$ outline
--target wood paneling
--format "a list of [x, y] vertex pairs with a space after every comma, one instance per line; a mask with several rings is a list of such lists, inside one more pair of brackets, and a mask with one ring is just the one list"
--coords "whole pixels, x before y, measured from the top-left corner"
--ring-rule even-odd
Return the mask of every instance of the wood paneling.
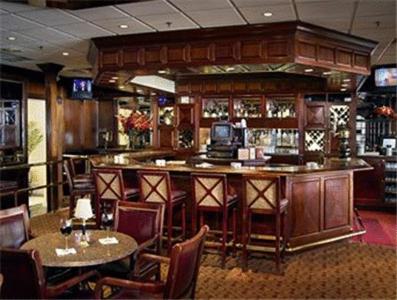
[[140, 52], [138, 48], [127, 48], [123, 50], [123, 63], [125, 66], [129, 66], [134, 67], [139, 65], [143, 63], [142, 62], [140, 56]]
[[384, 201], [385, 191], [385, 184], [384, 180], [385, 172], [385, 160], [382, 158], [372, 158], [366, 157], [365, 161], [371, 165], [375, 169], [367, 171], [358, 172], [354, 174], [354, 194], [355, 204], [364, 206], [379, 205]]
[[350, 215], [349, 208], [350, 210], [349, 193], [349, 176], [339, 176], [337, 177], [329, 177], [324, 179], [324, 229], [330, 229], [350, 224]]
[[[92, 39], [97, 47], [90, 50], [93, 58], [99, 51], [99, 65], [98, 72], [102, 73], [115, 67], [130, 71], [130, 66], [135, 65], [140, 67], [134, 71], [143, 73], [151, 71], [155, 68], [162, 68], [178, 66], [190, 67], [211, 65], [246, 64], [298, 63], [366, 75], [370, 73], [369, 65], [370, 55], [377, 43], [300, 22], [284, 22], [286, 23], [262, 24], [191, 30], [174, 31], [165, 33], [150, 33], [137, 35], [105, 37]], [[124, 52], [123, 59], [119, 59], [122, 52]]]
[[324, 128], [326, 124], [326, 108], [324, 103], [307, 103], [306, 108], [305, 127], [318, 128]]
[[[92, 149], [97, 147], [98, 140], [98, 131], [99, 109], [98, 101], [88, 100], [83, 101], [66, 99], [64, 102], [64, 122], [65, 126], [64, 143], [64, 152], [88, 149]], [[109, 117], [113, 118], [114, 114], [113, 108], [111, 109], [105, 105], [102, 109], [103, 116], [101, 115], [102, 122], [106, 124], [110, 122], [108, 119]], [[105, 114], [104, 111], [105, 109], [108, 109]]]
[[174, 129], [173, 127], [161, 126], [158, 131], [159, 144], [160, 148], [173, 148], [174, 146], [174, 140], [175, 138], [174, 133]]
[[308, 179], [300, 181], [298, 180], [293, 182], [291, 188], [291, 196], [293, 200], [292, 206], [290, 210], [292, 220], [294, 223], [290, 225], [292, 226], [291, 236], [295, 237], [309, 234], [319, 232], [321, 228], [321, 185], [320, 178], [315, 178], [313, 179]]

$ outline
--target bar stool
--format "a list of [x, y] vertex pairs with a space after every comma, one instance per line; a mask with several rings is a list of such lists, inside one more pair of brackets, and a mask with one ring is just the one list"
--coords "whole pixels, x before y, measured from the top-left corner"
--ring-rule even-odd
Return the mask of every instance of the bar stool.
[[93, 184], [93, 180], [83, 179], [85, 180], [73, 178], [73, 173], [71, 169], [70, 162], [69, 160], [64, 160], [63, 165], [67, 180], [69, 189], [70, 196], [69, 207], [69, 217], [72, 218], [73, 216], [73, 212], [75, 208], [75, 201], [76, 197], [83, 197], [87, 195], [91, 196], [95, 194], [95, 188]]
[[69, 159], [70, 165], [70, 170], [74, 181], [79, 183], [90, 182], [93, 184], [93, 175], [90, 173], [77, 173], [76, 170], [76, 163], [77, 165], [79, 161], [83, 161], [83, 159], [79, 158], [73, 158], [73, 157]]
[[227, 179], [226, 175], [222, 174], [193, 173], [192, 176], [193, 202], [192, 209], [193, 213], [192, 220], [192, 230], [194, 234], [197, 229], [197, 215], [199, 215], [200, 228], [204, 225], [204, 213], [209, 212], [214, 212], [222, 214], [222, 241], [221, 245], [222, 255], [222, 267], [224, 267], [226, 259], [227, 249], [228, 222], [229, 212], [232, 208], [232, 232], [233, 252], [235, 252], [237, 233], [236, 205], [238, 200], [237, 195], [231, 194], [228, 190]]
[[[284, 252], [285, 248], [285, 237], [282, 231], [284, 231], [285, 216], [287, 211], [288, 203], [288, 199], [281, 199], [281, 189], [280, 178], [276, 177], [252, 175], [243, 176], [244, 197], [243, 198], [243, 227], [242, 231], [243, 253], [243, 269], [247, 269], [247, 259], [248, 253], [247, 246], [251, 243], [252, 223], [252, 217], [254, 214], [274, 216], [275, 220], [275, 240], [274, 244], [275, 250], [275, 259], [277, 271], [280, 274], [280, 269], [281, 251]], [[280, 250], [281, 246], [281, 237], [283, 241], [282, 250]]]
[[138, 199], [139, 193], [139, 189], [132, 187], [125, 187], [125, 186], [121, 169], [94, 169], [93, 171], [95, 187], [96, 195], [95, 208], [96, 206], [96, 218], [97, 226], [99, 226], [101, 218], [101, 212], [102, 208], [109, 204], [114, 214], [117, 202], [118, 201], [123, 201], [134, 200], [134, 198]]
[[[137, 171], [139, 179], [140, 195], [140, 202], [148, 202], [161, 203], [165, 205], [166, 213], [166, 223], [168, 252], [170, 252], [172, 248], [172, 240], [184, 238], [186, 233], [186, 207], [184, 201], [186, 197], [186, 192], [179, 190], [173, 190], [172, 188], [170, 176], [169, 172], [165, 171]], [[181, 214], [181, 226], [182, 232], [180, 236], [173, 237], [173, 227], [174, 211], [178, 208], [180, 208]]]

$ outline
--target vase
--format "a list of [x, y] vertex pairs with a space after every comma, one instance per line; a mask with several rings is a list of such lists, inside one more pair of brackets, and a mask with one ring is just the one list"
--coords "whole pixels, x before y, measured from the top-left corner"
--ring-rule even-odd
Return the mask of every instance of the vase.
[[128, 138], [127, 149], [131, 150], [135, 150], [136, 146], [136, 142], [137, 134], [135, 132], [131, 131], [130, 131], [128, 135]]

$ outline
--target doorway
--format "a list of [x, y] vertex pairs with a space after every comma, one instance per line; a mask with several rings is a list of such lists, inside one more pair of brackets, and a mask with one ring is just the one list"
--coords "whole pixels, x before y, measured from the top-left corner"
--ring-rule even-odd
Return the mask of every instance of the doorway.
[[[47, 158], [46, 139], [46, 101], [41, 99], [28, 99], [28, 107], [27, 109], [28, 113], [27, 136], [28, 162], [29, 164], [46, 162]], [[32, 216], [43, 214], [47, 212], [47, 188], [35, 190], [29, 194], [29, 208]], [[29, 175], [29, 187], [35, 187], [45, 185], [47, 184], [47, 169], [45, 164], [40, 166], [35, 166], [30, 168]]]

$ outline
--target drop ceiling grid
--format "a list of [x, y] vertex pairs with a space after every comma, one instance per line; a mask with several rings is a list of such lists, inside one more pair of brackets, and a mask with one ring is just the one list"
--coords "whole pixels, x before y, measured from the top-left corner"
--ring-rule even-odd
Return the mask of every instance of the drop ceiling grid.
[[[156, 0], [154, 1], [131, 3], [72, 11], [40, 8], [18, 3], [0, 1], [1, 34], [7, 37], [11, 35], [21, 35], [15, 43], [10, 43], [5, 37], [1, 38], [2, 44], [13, 45], [22, 49], [27, 49], [33, 45], [33, 49], [26, 51], [26, 56], [35, 57], [43, 57], [43, 53], [48, 52], [48, 57], [53, 57], [58, 61], [65, 60], [67, 64], [73, 60], [84, 61], [89, 47], [88, 39], [98, 36], [106, 36], [118, 34], [130, 34], [147, 32], [197, 28], [197, 23], [203, 27], [211, 27], [246, 24], [244, 20], [233, 8], [233, 4], [250, 24], [259, 23], [295, 20], [292, 2], [295, 1], [299, 16], [302, 21], [308, 22], [346, 32], [349, 28], [353, 14], [354, 0], [197, 0]], [[352, 34], [377, 40], [382, 43], [376, 53], [381, 53], [387, 43], [395, 37], [395, 0], [360, 0], [358, 4], [353, 24]], [[382, 60], [387, 59], [393, 61], [391, 50], [387, 50]], [[70, 51], [70, 56], [66, 58], [55, 54], [66, 50]], [[269, 10], [274, 14], [269, 20], [263, 16], [263, 12]], [[128, 24], [128, 29], [120, 29], [119, 24]], [[40, 44], [44, 44], [44, 49], [36, 49]], [[380, 25], [376, 27], [376, 20], [380, 19]], [[171, 26], [166, 25], [168, 21], [172, 22]]]

